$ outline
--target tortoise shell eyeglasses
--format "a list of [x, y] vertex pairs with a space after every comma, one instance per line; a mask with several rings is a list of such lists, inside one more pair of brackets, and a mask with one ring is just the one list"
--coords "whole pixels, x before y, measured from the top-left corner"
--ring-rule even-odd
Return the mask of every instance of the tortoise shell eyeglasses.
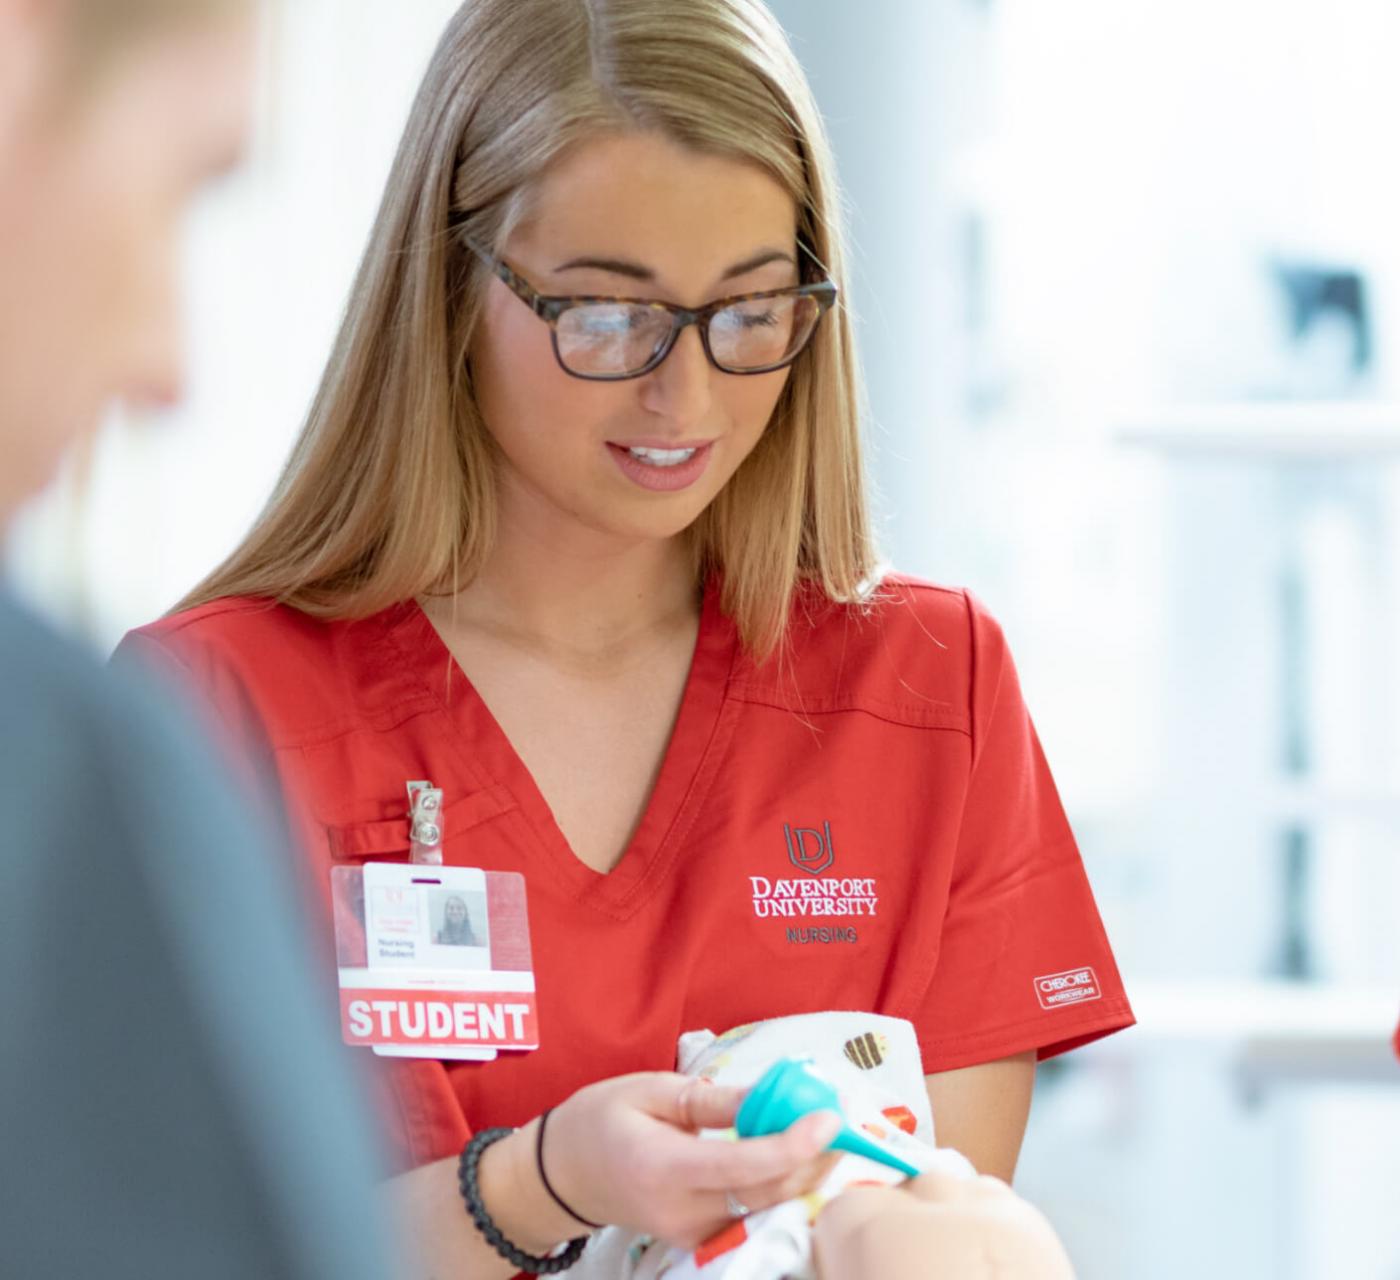
[[661, 301], [620, 297], [542, 295], [505, 262], [465, 235], [462, 242], [526, 305], [550, 326], [554, 352], [561, 369], [575, 377], [598, 381], [617, 381], [639, 377], [656, 368], [670, 353], [684, 327], [696, 324], [705, 354], [713, 366], [728, 374], [749, 375], [771, 372], [791, 364], [809, 342], [824, 312], [835, 304], [838, 289], [829, 279], [786, 288], [734, 295], [692, 309]]

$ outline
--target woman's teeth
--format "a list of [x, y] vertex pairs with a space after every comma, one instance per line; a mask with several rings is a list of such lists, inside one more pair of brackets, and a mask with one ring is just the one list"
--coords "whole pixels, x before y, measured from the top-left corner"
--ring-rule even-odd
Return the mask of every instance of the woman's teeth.
[[635, 458], [649, 465], [660, 467], [669, 467], [678, 465], [687, 461], [697, 452], [695, 448], [668, 450], [639, 447], [629, 447], [628, 452]]

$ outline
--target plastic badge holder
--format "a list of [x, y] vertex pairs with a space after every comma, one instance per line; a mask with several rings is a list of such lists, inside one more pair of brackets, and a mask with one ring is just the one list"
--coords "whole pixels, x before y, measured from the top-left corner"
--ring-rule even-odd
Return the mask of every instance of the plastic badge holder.
[[817, 1068], [811, 1059], [783, 1058], [774, 1063], [748, 1093], [736, 1116], [736, 1129], [743, 1138], [772, 1135], [784, 1131], [808, 1112], [823, 1110], [834, 1111], [842, 1120], [842, 1126], [828, 1146], [878, 1161], [911, 1177], [919, 1175], [921, 1171], [852, 1129], [845, 1119], [836, 1088]]

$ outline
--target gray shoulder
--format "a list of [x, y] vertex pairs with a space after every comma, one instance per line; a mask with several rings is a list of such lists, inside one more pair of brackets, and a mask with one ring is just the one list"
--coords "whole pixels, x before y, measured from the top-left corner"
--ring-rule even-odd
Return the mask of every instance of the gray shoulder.
[[104, 669], [93, 655], [10, 600], [0, 597], [0, 791], [11, 814], [47, 796], [51, 801], [80, 795], [103, 804], [106, 813], [141, 804], [144, 791], [159, 789], [163, 778], [186, 783], [213, 767], [211, 757], [181, 708], [163, 691], [136, 671]]

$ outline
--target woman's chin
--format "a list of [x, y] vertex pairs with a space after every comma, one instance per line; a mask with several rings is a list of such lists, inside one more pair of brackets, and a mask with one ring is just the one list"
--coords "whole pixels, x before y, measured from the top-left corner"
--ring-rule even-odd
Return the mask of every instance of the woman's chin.
[[622, 546], [670, 542], [680, 538], [693, 526], [709, 502], [676, 501], [647, 504], [623, 503], [599, 510], [586, 523], [596, 532], [617, 541]]

